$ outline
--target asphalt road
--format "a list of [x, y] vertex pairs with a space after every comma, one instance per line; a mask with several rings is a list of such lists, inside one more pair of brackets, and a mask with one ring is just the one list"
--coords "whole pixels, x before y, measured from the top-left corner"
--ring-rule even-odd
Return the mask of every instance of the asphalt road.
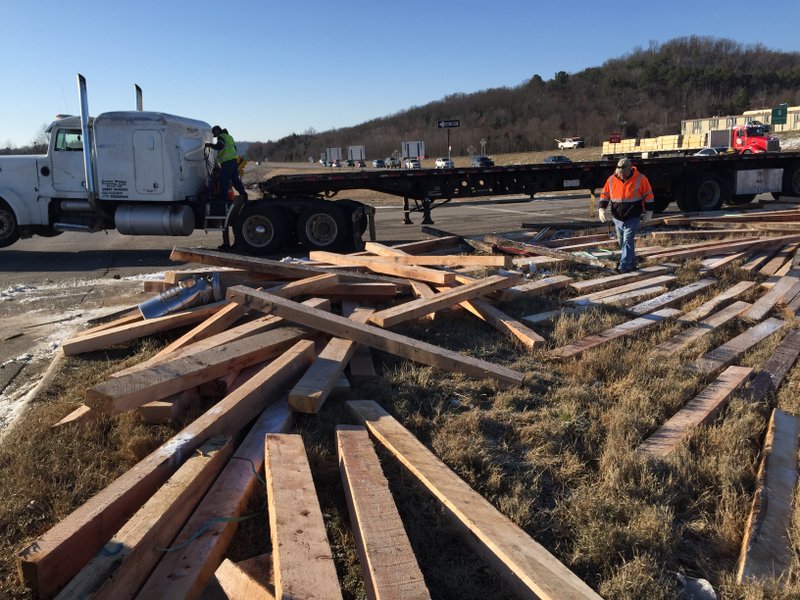
[[[53, 238], [35, 237], [19, 241], [9, 248], [0, 249], [0, 431], [25, 402], [25, 396], [58, 349], [60, 342], [74, 330], [85, 326], [87, 320], [134, 306], [154, 294], [143, 292], [143, 279], [156, 278], [162, 271], [185, 268], [180, 264], [169, 261], [169, 253], [173, 246], [216, 248], [222, 239], [219, 231], [201, 232], [185, 237], [151, 236], [124, 236], [114, 232], [89, 234], [68, 232]], [[519, 230], [523, 222], [549, 223], [569, 221], [593, 223], [594, 215], [589, 216], [588, 197], [564, 199], [483, 200], [452, 203], [433, 210], [434, 227], [461, 235]], [[422, 214], [412, 212], [413, 225], [403, 224], [402, 201], [392, 206], [378, 206], [376, 217], [378, 241], [392, 243], [428, 238], [420, 229]], [[298, 246], [286, 253], [302, 257], [302, 248]]]

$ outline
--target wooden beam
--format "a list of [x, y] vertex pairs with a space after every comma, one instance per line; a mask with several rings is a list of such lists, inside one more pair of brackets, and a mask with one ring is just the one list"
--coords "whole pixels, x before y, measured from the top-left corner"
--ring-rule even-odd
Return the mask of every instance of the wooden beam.
[[87, 390], [85, 401], [92, 408], [111, 415], [131, 410], [149, 401], [160, 399], [221, 377], [231, 370], [240, 370], [248, 366], [275, 357], [307, 335], [302, 329], [290, 327], [284, 327], [245, 338], [221, 347], [212, 348], [189, 357], [175, 360], [125, 376], [112, 378]]
[[646, 260], [651, 261], [663, 261], [664, 259], [687, 258], [693, 258], [731, 252], [732, 253], [754, 248], [764, 244], [763, 240], [759, 242], [758, 237], [741, 241], [717, 243], [713, 245], [700, 248], [692, 248], [678, 247], [678, 249], [670, 250], [646, 256]]
[[409, 541], [378, 458], [366, 429], [352, 426], [338, 426], [336, 432], [339, 467], [362, 571], [367, 598], [378, 600], [422, 600], [431, 598]]
[[642, 278], [637, 278], [633, 281], [612, 287], [607, 287], [594, 291], [566, 300], [567, 303], [577, 304], [584, 300], [592, 302], [603, 298], [617, 295], [636, 290], [673, 282], [678, 278], [672, 275], [658, 275], [654, 277]]
[[788, 333], [764, 364], [762, 371], [766, 372], [769, 376], [773, 387], [776, 391], [780, 388], [784, 379], [793, 366], [795, 362], [800, 354], [800, 330], [796, 329]]
[[[306, 372], [295, 385], [289, 393], [289, 406], [296, 412], [315, 414], [319, 412], [340, 378], [345, 368], [351, 359], [357, 347], [357, 343], [348, 339], [332, 337]], [[375, 310], [367, 308], [359, 308], [345, 316], [357, 323], [366, 323]]]
[[768, 276], [776, 274], [779, 269], [788, 261], [791, 261], [792, 256], [797, 249], [798, 245], [796, 244], [787, 244], [774, 255], [774, 257], [767, 261], [758, 271], [760, 274]]
[[530, 254], [534, 254], [554, 258], [558, 258], [570, 262], [596, 267], [611, 269], [616, 268], [616, 264], [612, 262], [604, 260], [592, 258], [543, 246], [538, 244], [532, 244], [508, 239], [501, 236], [493, 235], [486, 235], [483, 240], [499, 247], [514, 248]]
[[476, 379], [491, 378], [505, 385], [522, 385], [524, 378], [523, 374], [501, 366], [467, 356], [370, 325], [356, 323], [349, 319], [304, 306], [294, 302], [241, 286], [236, 286], [228, 289], [229, 298], [263, 312], [272, 313], [292, 321], [324, 332], [328, 334], [353, 340], [411, 360], [446, 370], [461, 372]]
[[407, 254], [424, 254], [444, 249], [448, 249], [460, 246], [462, 242], [460, 236], [454, 236], [450, 236], [442, 237], [398, 244], [391, 246], [369, 241], [365, 242], [365, 251], [381, 256], [384, 249], [399, 250]]
[[587, 311], [591, 307], [585, 306], [578, 306], [576, 307], [562, 307], [558, 309], [528, 315], [521, 317], [521, 320], [525, 321], [531, 324], [536, 324], [555, 318], [567, 315], [578, 315]]
[[[171, 546], [177, 550], [166, 553], [140, 592], [138, 598], [196, 598], [210, 580], [221, 562], [237, 528], [237, 518], [243, 513], [256, 490], [259, 480], [258, 473], [264, 468], [264, 439], [266, 435], [288, 431], [293, 425], [293, 416], [284, 397], [268, 407], [262, 413], [211, 488], [181, 530]], [[203, 536], [197, 537], [197, 531], [203, 531]]]
[[482, 299], [473, 299], [459, 303], [461, 306], [514, 341], [520, 343], [528, 350], [544, 345], [545, 339], [531, 329]]
[[23, 582], [39, 597], [49, 597], [70, 580], [79, 570], [180, 465], [182, 459], [193, 452], [205, 440], [215, 436], [234, 434], [252, 420], [306, 369], [313, 359], [313, 342], [304, 340], [298, 343], [241, 387], [224, 398], [180, 432], [24, 548], [19, 555], [19, 569]]
[[569, 344], [554, 349], [549, 353], [555, 358], [568, 358], [578, 356], [587, 350], [592, 349], [618, 338], [627, 336], [653, 326], [665, 320], [670, 319], [680, 314], [680, 310], [666, 308], [626, 322], [594, 335], [587, 336]]
[[397, 295], [398, 291], [397, 285], [390, 283], [340, 283], [340, 284], [322, 289], [315, 292], [316, 296], [340, 298], [352, 297], [361, 300], [368, 298], [373, 298], [380, 301], [384, 301]]
[[756, 284], [751, 281], [741, 281], [692, 310], [688, 312], [678, 319], [681, 323], [691, 323], [700, 321], [705, 318], [713, 312], [720, 306], [731, 300], [736, 298], [754, 286]]
[[653, 311], [671, 306], [676, 303], [690, 298], [718, 282], [714, 279], [707, 278], [702, 279], [668, 292], [657, 297], [638, 304], [628, 309], [629, 312], [638, 315], [646, 314]]
[[543, 295], [550, 292], [562, 289], [573, 282], [573, 278], [568, 276], [559, 275], [557, 276], [552, 276], [519, 284], [512, 287], [506, 291], [518, 294], [522, 294], [528, 297]]
[[341, 600], [342, 596], [330, 547], [328, 541], [322, 515], [301, 435], [287, 434], [268, 434], [265, 439], [265, 463], [270, 531], [274, 564], [276, 597], [323, 600]]
[[[168, 424], [173, 422], [185, 415], [191, 409], [198, 406], [201, 398], [198, 388], [191, 388], [170, 396], [161, 400], [151, 401], [137, 408], [137, 412], [144, 422], [151, 424]], [[94, 411], [98, 413], [101, 411]]]
[[390, 452], [441, 502], [447, 514], [463, 533], [467, 541], [478, 553], [509, 585], [520, 598], [546, 600], [565, 599], [600, 599], [598, 595], [551, 554], [473, 489], [441, 461], [406, 429], [373, 401], [351, 401], [346, 404], [379, 442]]
[[782, 328], [787, 323], [778, 319], [771, 318], [752, 327], [745, 332], [699, 358], [689, 367], [708, 377], [714, 376], [737, 360], [744, 352]]
[[[742, 301], [737, 302], [701, 321], [695, 326], [680, 332], [657, 346], [650, 352], [663, 356], [670, 356], [682, 351], [698, 340], [714, 331], [731, 320], [737, 317], [752, 305]], [[678, 322], [685, 322], [683, 318], [679, 318]]]
[[356, 266], [366, 268], [374, 272], [417, 280], [440, 285], [451, 285], [456, 282], [455, 274], [447, 272], [420, 266], [396, 264], [388, 262], [391, 258], [343, 255], [330, 252], [318, 251], [310, 251], [308, 257], [312, 260], [340, 266]]
[[391, 327], [403, 322], [423, 316], [441, 309], [450, 307], [464, 301], [479, 297], [495, 291], [511, 287], [518, 282], [513, 278], [496, 275], [477, 280], [471, 283], [455, 287], [427, 298], [421, 298], [411, 301], [374, 313], [370, 318], [370, 322], [384, 328]]
[[586, 303], [588, 306], [601, 304], [625, 306], [639, 299], [651, 297], [667, 292], [666, 286], [659, 285], [655, 286], [645, 287], [618, 294], [607, 296]]
[[380, 261], [392, 264], [415, 266], [444, 267], [471, 266], [513, 268], [512, 257], [501, 255], [471, 255], [467, 254], [463, 255], [390, 255], [380, 255]]
[[701, 392], [674, 415], [656, 432], [636, 448], [636, 452], [654, 458], [663, 458], [671, 452], [696, 428], [712, 421], [734, 392], [748, 380], [753, 372], [751, 368], [730, 366]]
[[231, 438], [219, 436], [205, 443], [167, 481], [103, 547], [57, 596], [57, 600], [83, 600], [90, 597], [94, 600], [114, 600], [125, 597], [134, 597], [164, 554], [160, 549], [168, 547], [193, 509], [209, 488], [231, 455], [233, 447]]
[[82, 353], [105, 348], [137, 339], [157, 333], [193, 324], [204, 320], [222, 308], [226, 302], [217, 302], [181, 312], [152, 319], [137, 321], [127, 324], [101, 330], [69, 339], [62, 343], [62, 350], [67, 357]]
[[800, 270], [795, 269], [791, 271], [779, 280], [769, 291], [756, 301], [750, 309], [742, 315], [744, 318], [755, 321], [761, 320], [781, 301], [783, 297], [796, 283], [800, 282]]
[[569, 283], [569, 287], [584, 294], [588, 294], [594, 292], [635, 282], [642, 279], [646, 279], [656, 275], [662, 274], [668, 271], [667, 267], [661, 266], [649, 266], [627, 273], [611, 275], [598, 278], [575, 281]]
[[[219, 598], [229, 600], [275, 600], [274, 592], [269, 590], [261, 581], [250, 573], [242, 569], [240, 565], [225, 558], [215, 572], [209, 587], [213, 586], [219, 590]], [[200, 600], [205, 600], [204, 595]]]
[[763, 456], [757, 475], [757, 484], [751, 511], [748, 517], [736, 573], [737, 583], [743, 584], [749, 579], [762, 578], [782, 582], [790, 568], [794, 554], [789, 535], [792, 520], [793, 500], [798, 478], [797, 469], [798, 437], [800, 433], [800, 418], [778, 409], [773, 409], [764, 443]]

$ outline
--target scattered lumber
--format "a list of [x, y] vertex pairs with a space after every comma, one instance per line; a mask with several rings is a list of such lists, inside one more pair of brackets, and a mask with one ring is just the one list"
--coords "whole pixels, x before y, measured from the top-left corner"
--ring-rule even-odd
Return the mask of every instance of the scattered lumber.
[[782, 301], [785, 294], [796, 284], [800, 281], [800, 270], [794, 269], [780, 279], [769, 291], [756, 301], [750, 309], [743, 315], [746, 319], [758, 321], [765, 317], [774, 306]]
[[[655, 354], [665, 356], [673, 355], [684, 350], [701, 338], [709, 334], [736, 317], [752, 305], [742, 301], [738, 301], [728, 307], [702, 320], [695, 326], [680, 332], [657, 346], [651, 351]], [[685, 324], [685, 316], [677, 320]]]
[[376, 453], [365, 427], [339, 426], [336, 431], [339, 466], [354, 535], [361, 565], [367, 597], [385, 600], [422, 600], [431, 598], [393, 499]]
[[231, 370], [238, 370], [275, 357], [309, 334], [298, 328], [284, 327], [238, 340], [229, 344], [200, 352], [188, 358], [181, 358], [127, 375], [112, 378], [86, 391], [85, 403], [92, 408], [111, 415], [133, 409], [147, 402], [157, 400], [221, 377]]
[[[306, 372], [295, 385], [289, 393], [289, 406], [296, 412], [315, 414], [319, 412], [333, 389], [356, 350], [357, 343], [348, 339], [332, 337]], [[366, 323], [374, 311], [366, 308], [355, 308], [347, 317], [358, 323]]]
[[682, 442], [697, 427], [710, 423], [727, 402], [733, 393], [749, 379], [753, 371], [751, 368], [730, 366], [701, 392], [674, 415], [655, 433], [637, 447], [636, 452], [643, 455], [655, 458], [664, 458]]
[[506, 291], [516, 294], [522, 294], [528, 297], [539, 296], [557, 290], [562, 289], [573, 282], [573, 278], [568, 276], [560, 275], [544, 278], [516, 285]]
[[202, 445], [167, 481], [103, 547], [100, 551], [57, 596], [58, 600], [82, 600], [91, 596], [95, 600], [131, 597], [135, 595], [164, 553], [159, 549], [168, 547], [194, 507], [212, 484], [232, 452], [232, 442], [230, 437], [217, 437]]
[[517, 320], [508, 315], [484, 300], [478, 299], [460, 302], [461, 306], [511, 339], [521, 344], [530, 351], [544, 344], [545, 339]]
[[742, 260], [748, 257], [751, 252], [748, 250], [743, 251], [719, 258], [715, 257], [709, 264], [704, 264], [701, 270], [701, 274], [713, 274], [737, 261]]
[[787, 244], [782, 248], [757, 271], [761, 274], [769, 276], [776, 274], [787, 261], [790, 261], [798, 246], [798, 244]]
[[741, 281], [732, 286], [699, 306], [680, 317], [679, 321], [683, 323], [691, 323], [700, 321], [709, 315], [722, 305], [736, 298], [754, 286], [756, 283], [749, 281]]
[[520, 242], [496, 235], [486, 235], [483, 240], [499, 248], [513, 248], [531, 254], [535, 254], [564, 260], [590, 266], [611, 269], [616, 268], [616, 264], [612, 262], [599, 259], [590, 258], [585, 256], [550, 248], [537, 244], [532, 244], [524, 242]]
[[700, 279], [700, 280], [665, 293], [657, 297], [638, 304], [628, 309], [628, 311], [634, 314], [641, 315], [670, 306], [680, 301], [686, 300], [717, 283], [716, 279]]
[[381, 327], [391, 327], [403, 322], [420, 317], [444, 308], [450, 307], [464, 301], [479, 297], [498, 290], [511, 287], [517, 283], [516, 279], [502, 276], [496, 275], [477, 280], [471, 283], [455, 287], [427, 298], [420, 298], [373, 313], [370, 318], [370, 322]]
[[319, 503], [314, 486], [302, 438], [295, 434], [268, 434], [265, 439], [265, 465], [271, 542], [273, 551], [275, 589], [277, 598], [313, 598], [317, 600], [341, 600], [342, 597]]
[[225, 306], [226, 302], [218, 302], [153, 319], [138, 320], [113, 327], [98, 330], [71, 338], [62, 343], [62, 351], [67, 356], [71, 356], [85, 352], [106, 348], [157, 333], [174, 329], [197, 323], [204, 320]]
[[737, 360], [746, 351], [779, 330], [785, 325], [785, 321], [771, 318], [750, 328], [743, 333], [701, 357], [688, 367], [708, 377], [713, 377]]
[[607, 287], [594, 291], [566, 300], [566, 302], [573, 304], [578, 304], [582, 301], [587, 301], [591, 302], [600, 300], [607, 297], [615, 296], [635, 290], [657, 286], [675, 281], [677, 277], [670, 275], [658, 275], [654, 277], [643, 278], [636, 278], [632, 281], [623, 285], [618, 285], [614, 287]]
[[565, 315], [576, 315], [581, 314], [586, 311], [589, 307], [585, 306], [579, 306], [575, 307], [564, 307], [557, 309], [529, 315], [520, 318], [530, 324], [537, 324], [547, 320]]
[[685, 246], [678, 249], [673, 249], [654, 254], [650, 254], [645, 257], [647, 261], [663, 261], [664, 259], [687, 258], [694, 258], [702, 256], [707, 256], [729, 252], [740, 252], [766, 243], [762, 240], [760, 242], [758, 238], [751, 238], [739, 241], [718, 243], [700, 248], [686, 248]]
[[781, 581], [790, 568], [794, 554], [789, 537], [789, 529], [791, 525], [793, 500], [798, 478], [797, 469], [798, 437], [800, 433], [800, 418], [775, 408], [772, 413], [765, 438], [762, 459], [757, 476], [757, 485], [751, 510], [746, 523], [741, 552], [737, 567], [737, 584], [752, 578], [767, 578]]
[[200, 596], [200, 600], [275, 600], [274, 589], [262, 582], [263, 577], [242, 568], [240, 563], [235, 563], [226, 557], [215, 572], [211, 581]]
[[639, 299], [652, 297], [666, 292], [667, 288], [661, 284], [656, 286], [643, 287], [626, 292], [603, 297], [592, 301], [580, 301], [579, 304], [594, 305], [603, 304], [625, 306]]
[[569, 283], [570, 287], [577, 291], [586, 294], [635, 282], [640, 280], [649, 278], [655, 275], [662, 274], [668, 271], [667, 267], [661, 266], [649, 266], [627, 273], [617, 274], [598, 278], [576, 281]]
[[347, 318], [304, 306], [295, 302], [242, 286], [236, 286], [228, 289], [228, 298], [247, 305], [251, 308], [280, 316], [296, 323], [322, 331], [328, 334], [353, 340], [411, 360], [446, 370], [457, 371], [471, 377], [481, 379], [489, 377], [505, 385], [522, 385], [524, 378], [523, 374], [504, 367], [474, 358], [461, 355], [455, 352], [369, 325], [357, 323]]
[[422, 281], [439, 285], [451, 285], [455, 283], [456, 279], [453, 273], [421, 266], [398, 264], [390, 262], [394, 257], [375, 257], [344, 255], [321, 251], [312, 251], [308, 253], [310, 259], [324, 263], [341, 266], [352, 266], [366, 268], [376, 273], [397, 276]]
[[[430, 239], [399, 244], [392, 246], [391, 249], [413, 255], [425, 254], [442, 250], [448, 250], [460, 247], [462, 244], [460, 236], [451, 235], [444, 237], [439, 237]], [[382, 256], [381, 250], [389, 247], [376, 242], [368, 241], [365, 244], [365, 251]]]
[[204, 440], [220, 435], [233, 435], [263, 411], [289, 385], [308, 367], [313, 359], [313, 341], [300, 341], [244, 385], [230, 394], [157, 449], [23, 549], [19, 555], [19, 571], [24, 583], [39, 597], [50, 597], [67, 583], [180, 465], [183, 459], [194, 451]]
[[771, 388], [776, 391], [779, 390], [784, 379], [791, 369], [800, 354], [800, 330], [795, 329], [790, 332], [781, 342], [764, 364], [758, 375], [765, 375], [769, 380]]
[[461, 479], [399, 423], [377, 404], [371, 401], [350, 401], [348, 406], [374, 437], [406, 467], [445, 507], [448, 515], [464, 534], [467, 541], [479, 554], [511, 587], [522, 598], [549, 600], [568, 598], [600, 598], [597, 594], [540, 545]]
[[245, 509], [259, 482], [258, 472], [264, 467], [264, 439], [266, 435], [287, 432], [293, 425], [293, 416], [286, 399], [282, 398], [269, 406], [263, 411], [241, 444], [175, 539], [172, 545], [173, 550], [166, 553], [140, 592], [138, 598], [196, 598], [210, 580], [221, 562], [237, 528], [237, 519]]
[[680, 310], [666, 308], [610, 328], [598, 334], [588, 336], [566, 345], [553, 349], [550, 354], [555, 358], [568, 358], [577, 356], [587, 350], [592, 349], [611, 341], [634, 333], [657, 324], [665, 320], [673, 318], [680, 314]]
[[446, 267], [469, 266], [492, 267], [510, 268], [513, 266], [512, 257], [501, 255], [475, 255], [471, 254], [457, 255], [413, 255], [409, 254], [405, 255], [379, 255], [381, 262], [393, 264], [413, 266], [431, 266]]

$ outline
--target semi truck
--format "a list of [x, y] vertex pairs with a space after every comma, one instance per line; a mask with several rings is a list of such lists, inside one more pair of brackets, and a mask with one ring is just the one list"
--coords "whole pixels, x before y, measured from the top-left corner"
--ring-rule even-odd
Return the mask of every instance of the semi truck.
[[[210, 125], [202, 121], [156, 112], [142, 111], [140, 100], [135, 111], [108, 112], [89, 119], [85, 79], [79, 76], [82, 115], [57, 118], [49, 128], [49, 146], [45, 156], [0, 156], [0, 248], [10, 246], [22, 237], [57, 235], [65, 231], [92, 232], [115, 229], [127, 235], [188, 235], [198, 229], [221, 229], [226, 221], [227, 204], [214, 200], [213, 155], [207, 154], [204, 145], [213, 139]], [[423, 213], [423, 224], [432, 224], [432, 210], [458, 199], [474, 197], [533, 196], [540, 192], [588, 190], [591, 194], [602, 186], [615, 167], [614, 160], [562, 163], [389, 171], [385, 170], [277, 176], [258, 183], [260, 197], [249, 200], [231, 223], [237, 247], [246, 252], [261, 255], [277, 253], [285, 244], [300, 242], [308, 249], [338, 250], [347, 246], [358, 247], [367, 228], [374, 239], [374, 208], [339, 195], [351, 190], [370, 190], [402, 197], [405, 222], [411, 224], [411, 213]], [[766, 152], [705, 157], [634, 158], [634, 164], [647, 175], [654, 190], [656, 211], [664, 211], [673, 201], [685, 212], [719, 210], [725, 202], [739, 204], [751, 201], [759, 193], [800, 197], [800, 153]]]
[[601, 159], [627, 158], [650, 158], [660, 156], [684, 156], [693, 154], [707, 147], [729, 147], [741, 154], [754, 154], [780, 151], [780, 143], [778, 138], [770, 135], [769, 128], [759, 123], [747, 123], [749, 124], [735, 126], [728, 129], [710, 130], [696, 134], [659, 136], [654, 138], [634, 138], [622, 139], [617, 142], [603, 142]]

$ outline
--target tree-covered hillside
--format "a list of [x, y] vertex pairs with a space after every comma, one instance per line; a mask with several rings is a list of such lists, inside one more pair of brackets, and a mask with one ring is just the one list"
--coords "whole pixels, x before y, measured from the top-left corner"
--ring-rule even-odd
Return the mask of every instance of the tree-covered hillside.
[[344, 153], [348, 145], [364, 145], [370, 158], [389, 156], [405, 140], [425, 140], [428, 155], [447, 154], [446, 137], [436, 122], [442, 119], [460, 119], [462, 125], [450, 132], [454, 155], [465, 155], [469, 146], [480, 148], [480, 139], [486, 139], [488, 153], [504, 153], [555, 148], [554, 138], [581, 134], [589, 145], [598, 145], [613, 131], [622, 131], [626, 137], [679, 133], [680, 120], [687, 118], [741, 113], [749, 108], [775, 105], [784, 101], [795, 106], [800, 99], [800, 53], [776, 52], [761, 45], [745, 46], [730, 40], [693, 36], [650, 46], [574, 74], [559, 72], [546, 81], [538, 73], [517, 87], [491, 89], [469, 94], [455, 93], [435, 102], [351, 127], [317, 133], [295, 134], [279, 140], [249, 145], [249, 155], [252, 160], [293, 161], [316, 157], [327, 147], [341, 147]]

